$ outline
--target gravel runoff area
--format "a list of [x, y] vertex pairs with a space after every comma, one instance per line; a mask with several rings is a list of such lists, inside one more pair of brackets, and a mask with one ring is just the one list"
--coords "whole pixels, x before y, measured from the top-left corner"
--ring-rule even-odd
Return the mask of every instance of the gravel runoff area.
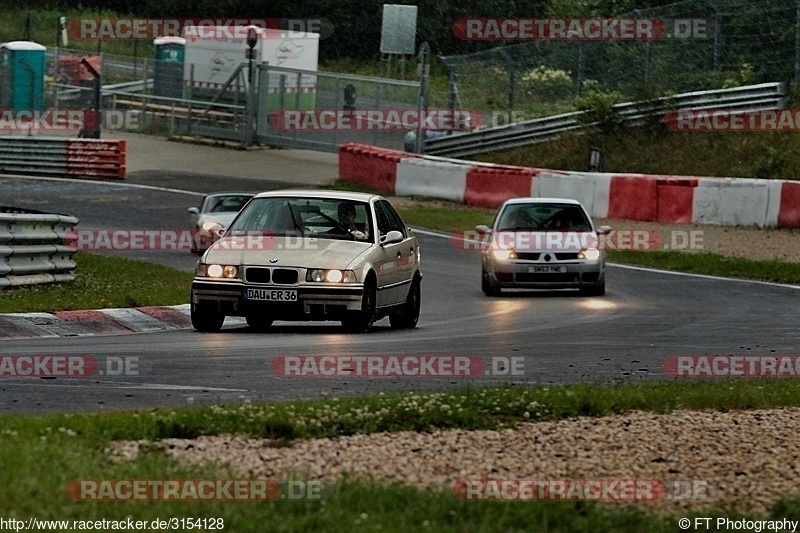
[[666, 498], [631, 503], [650, 512], [676, 514], [688, 509], [717, 508], [737, 510], [760, 516], [780, 497], [797, 493], [800, 474], [800, 408], [782, 409], [721, 412], [709, 411], [678, 411], [661, 415], [643, 412], [597, 418], [581, 417], [552, 422], [524, 423], [515, 428], [495, 431], [439, 430], [428, 432], [401, 432], [294, 441], [288, 446], [270, 440], [237, 436], [205, 436], [194, 439], [166, 439], [156, 443], [145, 441], [114, 442], [109, 450], [115, 459], [134, 459], [141, 449], [162, 449], [177, 459], [194, 462], [213, 461], [230, 466], [238, 475], [281, 480], [300, 478], [333, 482], [348, 477], [382, 482], [411, 484], [428, 489], [454, 490], [457, 480], [564, 480], [597, 479], [662, 480], [668, 488], [692, 486], [691, 498]]

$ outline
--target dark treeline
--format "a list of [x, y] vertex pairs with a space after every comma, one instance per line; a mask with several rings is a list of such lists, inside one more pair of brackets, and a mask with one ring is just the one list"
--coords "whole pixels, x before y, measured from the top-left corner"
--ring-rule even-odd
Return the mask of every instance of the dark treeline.
[[203, 17], [298, 18], [325, 18], [333, 25], [334, 33], [319, 50], [323, 59], [347, 58], [356, 59], [368, 59], [379, 57], [383, 3], [418, 5], [417, 43], [427, 41], [431, 46], [433, 53], [446, 55], [472, 52], [497, 46], [498, 42], [485, 42], [463, 41], [454, 36], [452, 26], [457, 19], [471, 17], [488, 17], [603, 16], [618, 14], [634, 9], [669, 3], [667, 0], [529, 0], [522, 1], [504, 0], [433, 0], [421, 2], [405, 2], [401, 0], [362, 0], [358, 2], [335, 0], [206, 0], [85, 0], [78, 2], [71, 0], [33, 0], [25, 2], [18, 0], [0, 0], [0, 9], [37, 10], [80, 9], [91, 11], [112, 11], [124, 16], [192, 18]]

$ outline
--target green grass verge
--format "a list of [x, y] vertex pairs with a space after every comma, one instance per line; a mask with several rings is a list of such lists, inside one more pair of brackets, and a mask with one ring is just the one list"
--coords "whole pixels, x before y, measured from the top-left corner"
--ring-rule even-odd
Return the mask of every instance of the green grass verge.
[[[666, 412], [680, 408], [726, 410], [800, 405], [800, 382], [793, 380], [747, 380], [683, 381], [605, 386], [574, 385], [545, 388], [509, 387], [435, 394], [389, 394], [369, 397], [265, 404], [244, 403], [239, 405], [90, 414], [60, 414], [40, 416], [7, 415], [0, 418], [0, 511], [7, 517], [79, 520], [132, 517], [136, 520], [177, 517], [221, 517], [230, 531], [261, 531], [266, 523], [271, 531], [349, 530], [353, 528], [388, 531], [416, 531], [428, 526], [433, 531], [537, 530], [560, 531], [674, 531], [676, 517], [655, 517], [644, 504], [625, 507], [573, 502], [466, 502], [458, 500], [449, 489], [425, 491], [406, 486], [347, 481], [323, 488], [321, 502], [74, 502], [66, 495], [66, 487], [73, 479], [233, 479], [240, 477], [219, 464], [195, 465], [179, 463], [154, 447], [133, 461], [114, 462], [105, 450], [113, 439], [150, 439], [232, 433], [275, 438], [325, 437], [393, 430], [429, 430], [433, 428], [502, 429], [523, 421], [559, 419], [583, 415], [598, 416], [635, 410]], [[799, 515], [800, 503], [786, 499], [770, 511], [776, 518]], [[698, 516], [732, 515], [729, 510], [696, 511]]]
[[553, 141], [535, 144], [513, 149], [477, 155], [472, 158], [481, 161], [541, 168], [572, 170], [587, 170], [590, 147], [601, 148], [604, 158], [604, 170], [610, 172], [642, 173], [699, 176], [743, 177], [796, 180], [800, 174], [800, 147], [793, 132], [666, 132], [660, 125], [654, 129], [632, 128], [609, 134], [564, 135]]
[[50, 312], [54, 311], [159, 305], [172, 305], [188, 303], [192, 274], [163, 266], [122, 257], [76, 252], [74, 256], [77, 265], [75, 281], [71, 282], [6, 289], [0, 293], [0, 313], [27, 312]]
[[711, 275], [752, 279], [794, 284], [800, 282], [800, 263], [791, 263], [772, 260], [768, 261], [759, 261], [725, 256], [709, 253], [687, 253], [670, 251], [652, 252], [622, 251], [607, 251], [607, 257], [609, 261], [687, 272]]

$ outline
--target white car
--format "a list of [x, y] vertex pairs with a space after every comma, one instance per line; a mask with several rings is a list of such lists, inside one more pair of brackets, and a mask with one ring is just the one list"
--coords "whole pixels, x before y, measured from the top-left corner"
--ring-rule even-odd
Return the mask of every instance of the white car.
[[187, 210], [190, 216], [190, 225], [195, 237], [193, 241], [193, 253], [203, 253], [215, 240], [214, 234], [207, 230], [203, 225], [210, 224], [218, 224], [223, 228], [227, 227], [241, 209], [254, 195], [250, 193], [238, 192], [210, 194], [204, 197], [200, 207], [192, 207]]
[[258, 194], [245, 206], [218, 241], [207, 250], [197, 265], [191, 291], [191, 318], [193, 326], [200, 331], [219, 331], [226, 316], [244, 316], [253, 329], [266, 329], [276, 320], [337, 320], [350, 331], [365, 331], [376, 321], [388, 316], [393, 328], [415, 328], [419, 317], [421, 273], [419, 245], [416, 238], [387, 200], [378, 195], [324, 190], [284, 190]]
[[600, 235], [607, 235], [612, 229], [606, 225], [596, 229], [586, 209], [577, 200], [561, 198], [515, 198], [507, 201], [498, 209], [491, 227], [477, 226], [475, 231], [484, 236], [483, 241], [481, 287], [486, 296], [497, 296], [504, 288], [541, 289], [553, 289], [576, 288], [583, 294], [597, 296], [605, 294], [605, 252], [600, 242]]

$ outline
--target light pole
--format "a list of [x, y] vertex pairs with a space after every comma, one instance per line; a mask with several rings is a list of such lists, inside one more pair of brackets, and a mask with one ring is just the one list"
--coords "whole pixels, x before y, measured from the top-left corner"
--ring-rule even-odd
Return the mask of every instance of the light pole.
[[248, 26], [247, 42], [248, 48], [246, 52], [246, 57], [248, 60], [248, 76], [247, 99], [247, 114], [246, 137], [245, 142], [246, 146], [253, 146], [256, 129], [254, 124], [255, 120], [255, 74], [253, 62], [256, 57], [256, 52], [255, 48], [258, 39], [257, 26]]

